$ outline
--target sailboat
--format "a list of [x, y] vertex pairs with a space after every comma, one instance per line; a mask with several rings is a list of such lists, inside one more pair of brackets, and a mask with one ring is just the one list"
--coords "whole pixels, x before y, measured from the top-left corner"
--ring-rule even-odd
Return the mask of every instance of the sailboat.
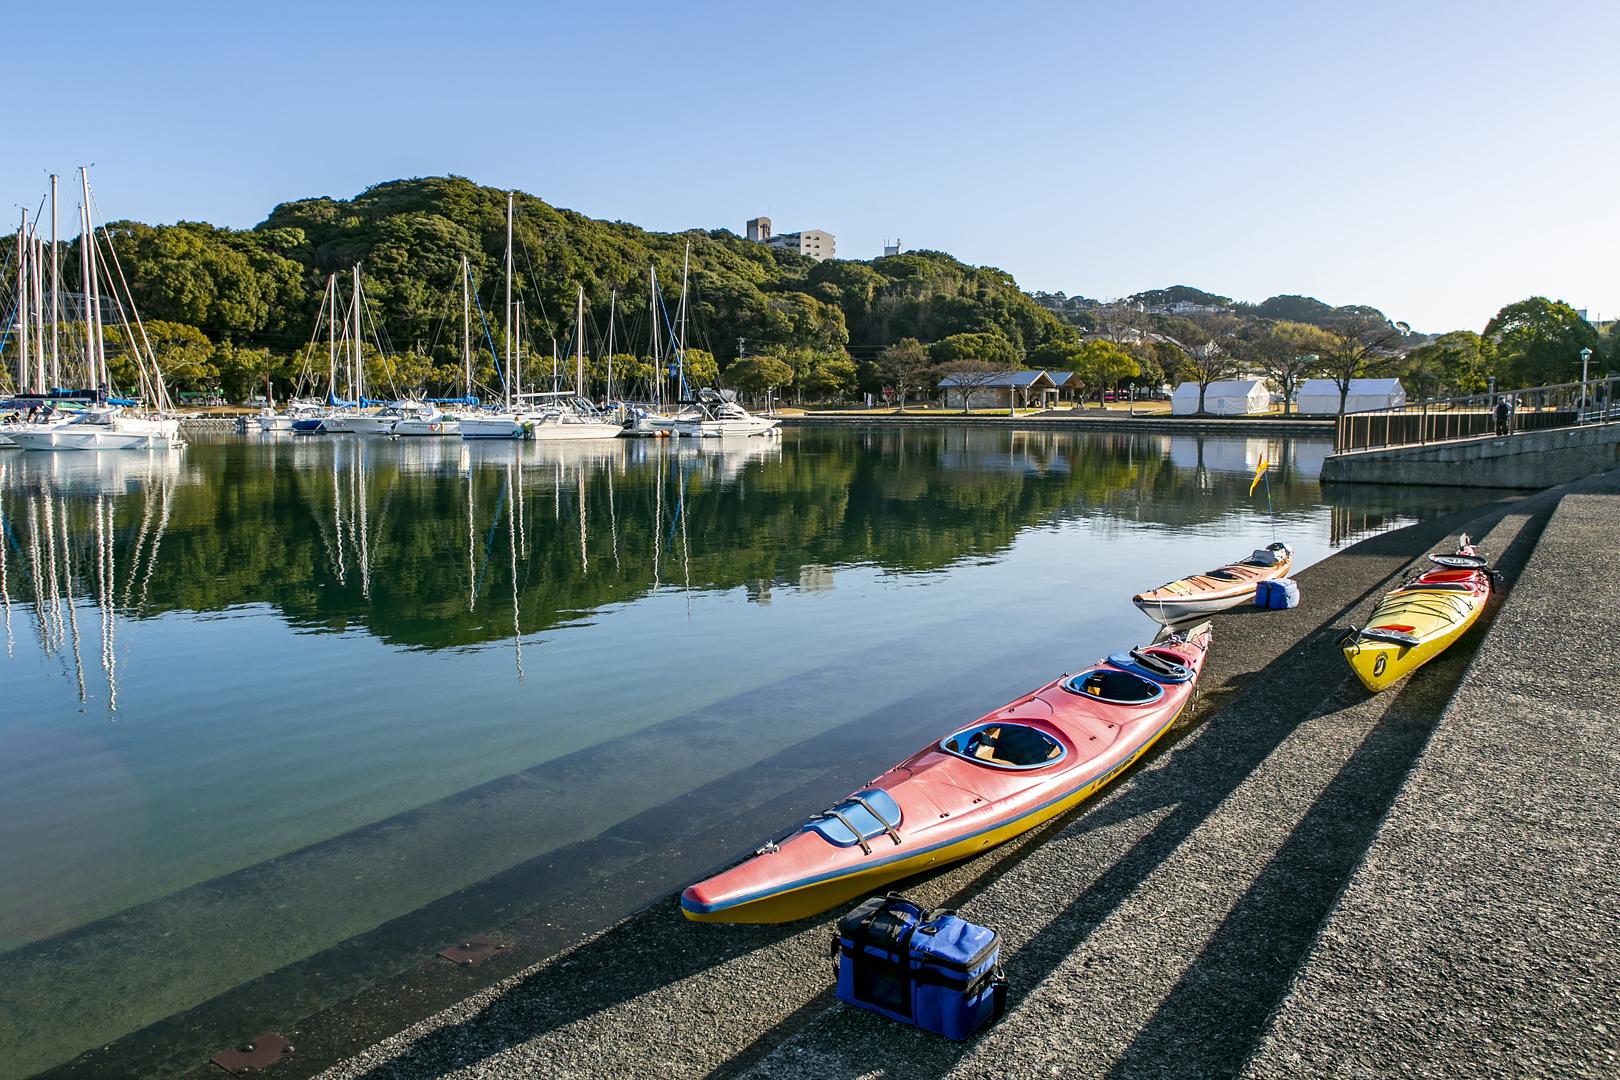
[[576, 311], [576, 383], [573, 392], [557, 390], [550, 393], [531, 395], [535, 408], [525, 415], [529, 437], [536, 440], [584, 440], [617, 438], [623, 427], [606, 417], [583, 396], [584, 289], [582, 285], [578, 289]]
[[[649, 265], [649, 310], [651, 330], [652, 388], [653, 400], [649, 407], [636, 405], [628, 408], [623, 434], [632, 437], [667, 437], [675, 435], [675, 421], [701, 419], [702, 415], [693, 403], [678, 404], [672, 412], [665, 400], [661, 334], [659, 320], [660, 301], [655, 267]], [[684, 392], [684, 348], [676, 351], [677, 363], [675, 370], [677, 400]], [[682, 301], [684, 305], [685, 288], [683, 272]]]
[[[401, 405], [406, 414], [393, 427], [393, 435], [397, 437], [440, 437], [460, 435], [464, 415], [440, 410], [434, 402], [412, 402]], [[464, 254], [461, 261], [461, 277], [463, 308], [462, 352], [464, 367], [463, 398], [460, 404], [475, 403], [472, 385], [472, 360], [470, 326], [471, 302], [471, 277], [469, 261]]]
[[520, 370], [514, 366], [513, 337], [516, 327], [512, 295], [513, 263], [513, 231], [514, 197], [509, 191], [506, 219], [505, 296], [503, 319], [506, 332], [505, 338], [504, 389], [502, 408], [482, 411], [478, 414], [465, 417], [459, 422], [459, 431], [463, 439], [520, 439], [526, 436], [526, 419], [513, 408], [513, 383], [520, 375]]
[[[109, 234], [103, 229], [110, 263], [103, 263], [99, 255], [86, 167], [81, 167], [81, 268], [84, 285], [85, 370], [94, 386], [96, 404], [66, 419], [12, 425], [7, 433], [14, 444], [25, 450], [50, 451], [182, 447], [177, 419], [167, 414], [171, 402]], [[37, 244], [23, 244], [20, 236], [20, 248], [31, 246], [37, 251], [29, 274], [19, 265], [19, 285], [31, 278], [31, 287], [19, 288], [20, 312], [19, 389], [31, 382], [37, 394], [46, 393], [42, 334], [43, 308]], [[99, 277], [109, 270], [117, 273], [107, 279], [108, 290], [136, 368], [141, 390], [151, 401], [152, 410], [142, 409], [136, 400], [112, 397], [102, 330]], [[35, 294], [37, 359], [30, 372], [27, 368], [27, 298], [22, 295], [30, 290]], [[53, 329], [52, 374], [59, 365]]]

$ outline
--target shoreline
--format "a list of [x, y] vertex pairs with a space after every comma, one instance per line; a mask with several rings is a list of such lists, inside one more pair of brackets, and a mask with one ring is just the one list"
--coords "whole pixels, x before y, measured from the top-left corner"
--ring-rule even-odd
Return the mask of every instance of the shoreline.
[[1020, 416], [941, 414], [840, 415], [826, 413], [780, 416], [778, 421], [785, 427], [951, 426], [1048, 430], [1300, 436], [1333, 437], [1337, 421], [1302, 419], [1293, 417], [1272, 419], [1249, 417], [1234, 418], [1149, 416], [1073, 416], [1061, 414], [1033, 414]]

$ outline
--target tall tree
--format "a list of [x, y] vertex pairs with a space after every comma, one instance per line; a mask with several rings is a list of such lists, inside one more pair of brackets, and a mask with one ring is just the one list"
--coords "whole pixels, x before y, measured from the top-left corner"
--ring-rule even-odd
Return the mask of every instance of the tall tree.
[[1441, 396], [1446, 390], [1463, 394], [1481, 391], [1487, 386], [1487, 374], [1480, 336], [1470, 331], [1456, 331], [1442, 335], [1434, 341], [1410, 350], [1401, 361], [1399, 367], [1401, 377], [1411, 391], [1422, 397]]
[[1140, 373], [1140, 366], [1130, 353], [1115, 343], [1102, 338], [1093, 337], [1078, 345], [1075, 365], [1071, 370], [1075, 371], [1087, 392], [1094, 392], [1117, 385], [1120, 381], [1134, 377]]
[[1398, 326], [1377, 316], [1364, 314], [1352, 314], [1332, 321], [1325, 328], [1328, 338], [1321, 356], [1325, 373], [1334, 380], [1339, 389], [1340, 401], [1338, 415], [1344, 415], [1350, 386], [1353, 380], [1372, 376], [1392, 363], [1398, 354], [1397, 346], [1403, 333]]
[[1240, 356], [1242, 321], [1232, 316], [1219, 315], [1195, 320], [1187, 319], [1166, 320], [1174, 336], [1167, 334], [1163, 337], [1178, 347], [1184, 358], [1180, 367], [1199, 388], [1198, 413], [1204, 413], [1207, 388], [1215, 382], [1234, 377], [1242, 369]]
[[1254, 339], [1253, 357], [1262, 370], [1284, 396], [1284, 415], [1291, 413], [1298, 384], [1320, 368], [1322, 354], [1332, 346], [1330, 336], [1318, 327], [1305, 323], [1283, 321], [1267, 325]]
[[883, 383], [894, 388], [898, 394], [900, 411], [904, 411], [907, 392], [925, 387], [934, 366], [925, 347], [916, 338], [903, 338], [886, 347], [879, 356], [877, 367], [878, 374]]
[[768, 354], [757, 354], [739, 357], [726, 368], [726, 380], [738, 388], [755, 395], [761, 395], [791, 383], [794, 373], [792, 367], [781, 358]]
[[1483, 337], [1500, 382], [1519, 387], [1571, 382], [1579, 378], [1579, 355], [1582, 348], [1597, 350], [1599, 342], [1597, 331], [1566, 303], [1541, 297], [1532, 297], [1502, 308], [1486, 326]]
[[947, 336], [930, 346], [930, 356], [937, 363], [946, 363], [965, 360], [977, 360], [1000, 365], [1003, 371], [1018, 368], [1019, 354], [1016, 345], [1000, 333], [982, 332], [964, 332]]

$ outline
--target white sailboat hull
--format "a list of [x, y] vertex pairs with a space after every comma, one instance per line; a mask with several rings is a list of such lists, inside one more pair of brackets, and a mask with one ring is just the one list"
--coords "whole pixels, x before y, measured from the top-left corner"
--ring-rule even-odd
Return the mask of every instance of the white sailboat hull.
[[616, 438], [623, 430], [621, 425], [599, 421], [559, 422], [552, 420], [535, 422], [530, 427], [528, 437], [538, 441], [591, 440]]
[[491, 416], [469, 417], [459, 420], [459, 433], [463, 439], [520, 439], [525, 437], [524, 424], [518, 417], [507, 415], [495, 415]]
[[392, 434], [397, 437], [452, 437], [461, 435], [461, 421], [450, 417], [441, 417], [436, 419], [424, 419], [408, 418], [397, 421], [394, 425]]
[[730, 418], [695, 421], [676, 421], [673, 426], [676, 433], [683, 437], [713, 438], [761, 436], [778, 433], [778, 420], [754, 416], [744, 418]]
[[272, 416], [258, 416], [257, 420], [260, 431], [265, 433], [280, 432], [288, 432], [292, 431], [293, 417], [286, 415], [276, 415]]

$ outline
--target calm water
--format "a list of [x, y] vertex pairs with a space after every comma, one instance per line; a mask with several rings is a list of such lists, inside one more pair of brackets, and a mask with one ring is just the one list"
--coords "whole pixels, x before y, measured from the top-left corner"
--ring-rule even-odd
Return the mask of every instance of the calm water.
[[[1445, 494], [1366, 490], [1330, 502], [1315, 481], [1325, 441], [945, 430], [803, 431], [723, 449], [649, 440], [571, 447], [347, 438], [205, 437], [172, 456], [0, 453], [0, 572], [6, 653], [0, 668], [0, 1075], [27, 1075], [417, 911], [453, 894], [581, 842], [654, 845], [628, 822], [661, 820], [660, 850], [686, 836], [678, 800], [769, 768], [797, 780], [795, 748], [836, 736], [841, 791], [942, 729], [1058, 672], [1153, 633], [1129, 594], [1282, 537], [1307, 565], [1355, 538], [1449, 507]], [[758, 839], [792, 823], [760, 814], [739, 794], [731, 807]], [[1271, 457], [1275, 522], [1248, 479], [1262, 450]], [[532, 890], [501, 900], [508, 916], [541, 901]], [[562, 862], [555, 873], [588, 885], [591, 868]], [[666, 863], [652, 895], [686, 883]], [[446, 916], [441, 941], [469, 931]]]

